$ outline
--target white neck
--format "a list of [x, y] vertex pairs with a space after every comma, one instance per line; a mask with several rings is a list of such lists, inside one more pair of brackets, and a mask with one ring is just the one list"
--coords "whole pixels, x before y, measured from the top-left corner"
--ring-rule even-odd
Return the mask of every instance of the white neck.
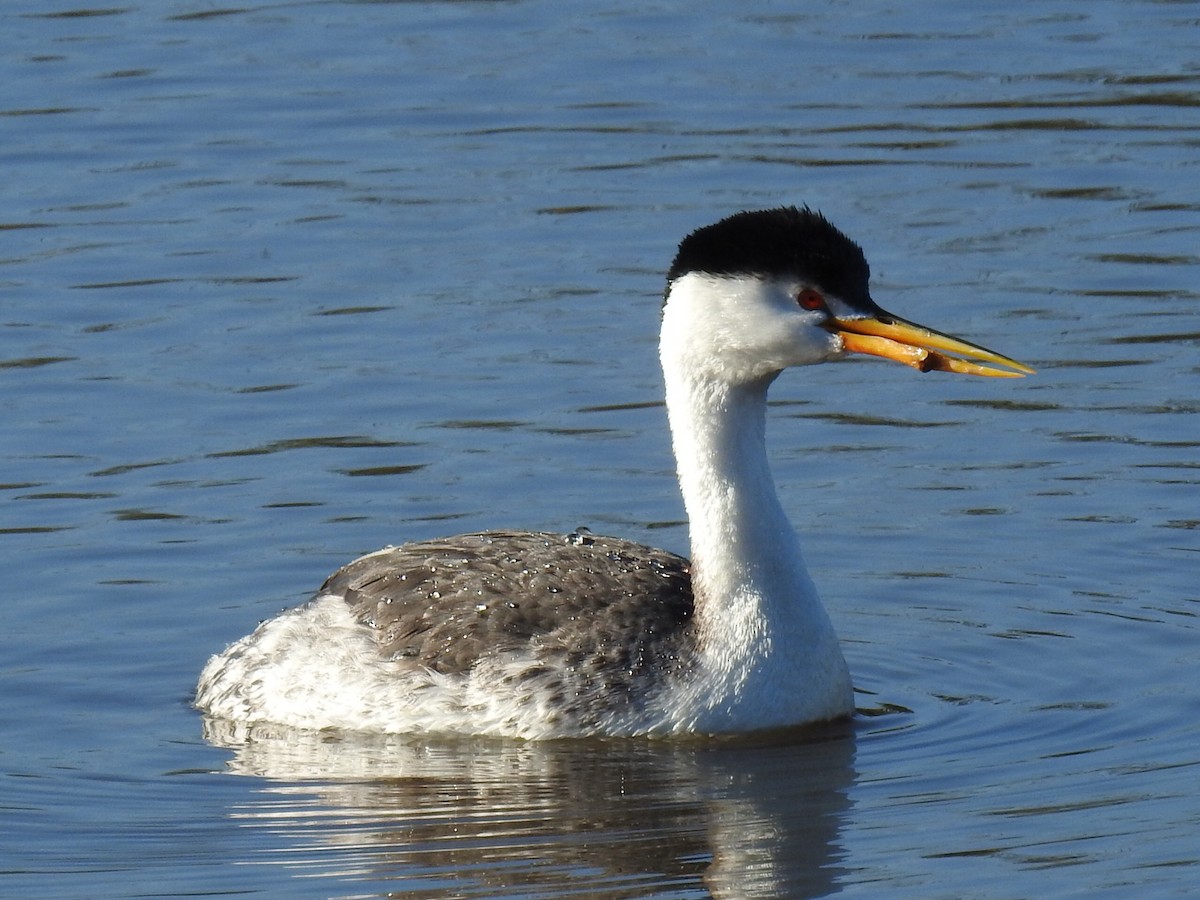
[[699, 333], [713, 324], [689, 292], [680, 297], [679, 281], [664, 312], [661, 352], [668, 410], [682, 493], [690, 524], [696, 616], [701, 658], [707, 671], [701, 680], [714, 721], [754, 717], [767, 727], [820, 718], [847, 714], [853, 709], [848, 674], [833, 629], [803, 563], [798, 539], [779, 501], [769, 467], [765, 441], [766, 391], [780, 370], [747, 373], [741, 363], [730, 366], [713, 343]]
[[707, 643], [739, 637], [756, 644], [773, 639], [780, 630], [796, 625], [797, 614], [820, 604], [815, 588], [803, 564], [798, 539], [780, 503], [769, 467], [765, 441], [766, 398], [769, 379], [748, 386], [705, 382], [667, 374], [667, 402], [680, 484], [690, 525], [694, 589], [697, 595], [697, 620]]

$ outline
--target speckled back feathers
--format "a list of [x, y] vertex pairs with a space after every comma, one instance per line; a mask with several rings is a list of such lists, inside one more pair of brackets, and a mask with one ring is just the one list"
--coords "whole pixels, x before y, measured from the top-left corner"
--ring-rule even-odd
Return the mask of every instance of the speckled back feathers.
[[689, 561], [676, 555], [625, 540], [582, 533], [571, 535], [496, 531], [407, 544], [360, 558], [333, 574], [318, 593], [344, 596], [356, 619], [371, 629], [384, 658], [410, 660], [441, 674], [466, 673], [482, 656], [533, 651], [544, 660], [571, 668], [586, 664], [597, 671], [622, 672], [634, 679], [662, 665], [665, 657], [678, 656], [693, 610]]

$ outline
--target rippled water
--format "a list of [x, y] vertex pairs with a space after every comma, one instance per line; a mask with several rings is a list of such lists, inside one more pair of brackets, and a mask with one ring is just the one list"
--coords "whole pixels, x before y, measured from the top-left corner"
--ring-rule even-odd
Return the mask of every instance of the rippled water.
[[[1200, 3], [1100, 1], [980, 7], [942, 2], [785, 4], [317, 3], [238, 7], [178, 2], [102, 8], [13, 1], [0, 10], [0, 437], [4, 627], [0, 631], [0, 895], [57, 896], [806, 897], [840, 892], [870, 897], [1170, 896], [1200, 881], [1199, 456], [1200, 70], [1194, 50]], [[566, 530], [581, 525], [687, 550], [661, 406], [654, 340], [663, 270], [681, 234], [737, 209], [784, 202], [818, 206], [866, 247], [884, 306], [1014, 355], [1040, 369], [1021, 383], [924, 376], [869, 360], [786, 374], [775, 387], [771, 428], [776, 474], [853, 668], [863, 714], [850, 726], [748, 743], [517, 743], [265, 733], [237, 748], [203, 730], [188, 697], [205, 658], [281, 607], [301, 601], [337, 564], [386, 543], [501, 525]]]

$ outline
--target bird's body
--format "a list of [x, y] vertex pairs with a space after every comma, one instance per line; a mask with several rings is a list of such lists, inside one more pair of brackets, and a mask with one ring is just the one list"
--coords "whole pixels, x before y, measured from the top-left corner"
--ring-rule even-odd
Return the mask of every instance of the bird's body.
[[690, 527], [693, 562], [664, 551], [583, 531], [568, 535], [497, 531], [408, 544], [366, 555], [333, 574], [309, 603], [272, 619], [210, 661], [201, 676], [195, 703], [209, 715], [238, 722], [390, 732], [450, 732], [538, 738], [591, 735], [625, 736], [746, 732], [834, 719], [853, 713], [853, 689], [835, 632], [803, 564], [799, 542], [776, 495], [767, 460], [765, 425], [767, 389], [784, 368], [835, 359], [849, 350], [891, 357], [915, 366], [979, 374], [1015, 374], [940, 354], [939, 349], [1021, 371], [1032, 371], [1007, 358], [892, 317], [874, 305], [867, 291], [868, 269], [860, 249], [816, 212], [787, 208], [733, 216], [686, 238], [669, 273], [660, 347], [675, 454]]

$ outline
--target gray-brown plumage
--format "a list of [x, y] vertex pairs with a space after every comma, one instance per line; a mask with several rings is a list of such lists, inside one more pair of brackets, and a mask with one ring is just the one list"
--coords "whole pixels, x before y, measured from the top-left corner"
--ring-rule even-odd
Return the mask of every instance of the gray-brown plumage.
[[[639, 679], [669, 670], [689, 656], [693, 602], [689, 561], [675, 554], [622, 539], [593, 535], [583, 529], [571, 534], [495, 531], [406, 544], [358, 559], [333, 574], [317, 593], [343, 596], [355, 619], [372, 630], [381, 657], [398, 661], [407, 660], [447, 676], [465, 673], [482, 657], [511, 653], [531, 654], [572, 681], [566, 692], [602, 690], [611, 702], [622, 702]], [[549, 671], [535, 667], [525, 670], [525, 677], [545, 677]]]

